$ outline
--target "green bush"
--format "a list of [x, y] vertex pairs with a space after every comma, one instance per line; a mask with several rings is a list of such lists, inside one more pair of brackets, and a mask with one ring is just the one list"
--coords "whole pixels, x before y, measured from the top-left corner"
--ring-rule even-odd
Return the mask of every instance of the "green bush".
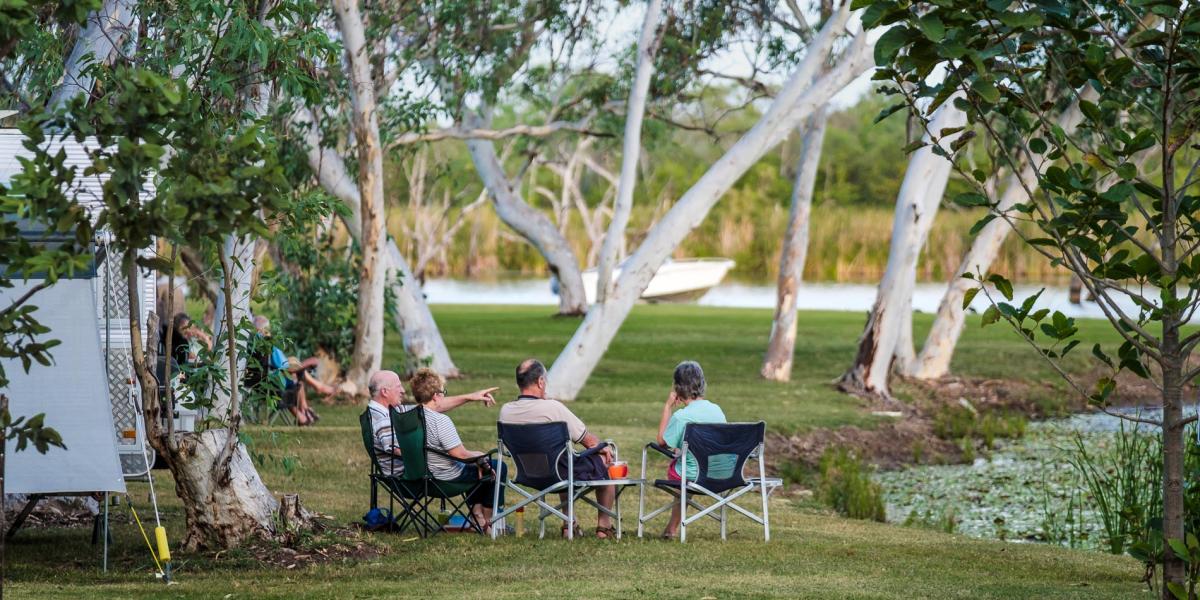
[[961, 406], [949, 406], [937, 413], [935, 417], [933, 427], [935, 435], [944, 439], [981, 439], [987, 449], [992, 449], [996, 439], [1019, 438], [1024, 435], [1027, 423], [1026, 417], [1018, 413], [986, 412], [977, 412]]
[[883, 522], [886, 518], [882, 489], [880, 485], [871, 479], [868, 467], [851, 451], [840, 447], [827, 449], [820, 460], [819, 467], [820, 478], [817, 490], [817, 498], [845, 517]]

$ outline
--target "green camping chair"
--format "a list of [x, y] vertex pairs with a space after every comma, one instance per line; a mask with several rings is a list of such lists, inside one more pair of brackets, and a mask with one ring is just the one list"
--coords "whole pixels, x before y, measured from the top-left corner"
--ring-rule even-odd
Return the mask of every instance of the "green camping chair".
[[[427, 454], [434, 453], [474, 469], [480, 460], [487, 461], [496, 450], [490, 451], [483, 456], [470, 460], [457, 459], [442, 451], [426, 446], [426, 427], [423, 409], [415, 408], [404, 412], [390, 411], [393, 435], [404, 465], [403, 475], [394, 478], [403, 496], [411, 500], [411, 506], [408, 517], [418, 528], [418, 532], [422, 537], [446, 530], [446, 526], [455, 515], [461, 516], [469, 527], [481, 535], [485, 532], [474, 519], [467, 505], [467, 497], [484, 484], [492, 482], [492, 478], [486, 478], [479, 482], [466, 483], [443, 481], [434, 478], [428, 468]], [[439, 514], [434, 514], [430, 508], [434, 501], [439, 501]]]
[[401, 484], [400, 478], [384, 474], [375, 451], [373, 429], [369, 408], [361, 414], [359, 418], [362, 437], [365, 449], [371, 461], [371, 468], [369, 476], [370, 486], [370, 509], [379, 508], [379, 488], [383, 487], [389, 496], [389, 515], [396, 515], [397, 504], [402, 509], [389, 528], [402, 532], [411, 525], [420, 533], [435, 525], [436, 521], [429, 523], [419, 522], [421, 515], [414, 509], [414, 500], [406, 494], [406, 487]]

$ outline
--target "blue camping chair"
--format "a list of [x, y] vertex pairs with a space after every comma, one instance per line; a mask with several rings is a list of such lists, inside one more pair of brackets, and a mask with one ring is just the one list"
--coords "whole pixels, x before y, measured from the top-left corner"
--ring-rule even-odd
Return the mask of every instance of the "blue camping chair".
[[[680, 542], [686, 542], [687, 525], [707, 516], [720, 522], [722, 540], [727, 539], [728, 509], [733, 509], [763, 526], [765, 541], [770, 540], [768, 499], [770, 492], [782, 485], [782, 479], [765, 477], [765, 423], [690, 423], [685, 426], [677, 470], [686, 477], [688, 464], [697, 466], [697, 477], [684, 482], [661, 479], [655, 481], [654, 486], [673, 495], [673, 501], [646, 514], [644, 487], [639, 499], [638, 537], [642, 536], [644, 523], [672, 508], [677, 501], [681, 509]], [[757, 516], [733, 501], [754, 490], [761, 494], [762, 514]], [[645, 479], [650, 449], [672, 459], [677, 456], [667, 448], [651, 442], [642, 449], [642, 478]], [[758, 477], [745, 478], [743, 470], [750, 458], [758, 461]], [[707, 496], [715, 502], [706, 507], [696, 500]], [[689, 506], [698, 511], [690, 517], [687, 512]]]
[[[507, 457], [513, 461], [516, 471], [516, 476], [504, 481], [503, 485], [517, 493], [522, 498], [501, 512], [499, 508], [499, 485], [494, 494], [493, 523], [527, 505], [536, 503], [540, 509], [539, 520], [539, 539], [545, 535], [545, 519], [551, 516], [561, 519], [566, 525], [568, 539], [574, 538], [575, 502], [581, 499], [614, 518], [617, 523], [617, 538], [621, 536], [621, 519], [619, 507], [619, 495], [627, 485], [639, 485], [633, 480], [575, 481], [574, 459], [593, 455], [609, 445], [606, 441], [578, 453], [574, 452], [566, 423], [558, 422], [531, 424], [509, 424], [497, 422], [499, 459]], [[613, 511], [603, 507], [587, 494], [604, 485], [617, 485], [617, 500]], [[544, 500], [547, 495], [556, 492], [569, 493], [567, 501], [553, 505]], [[492, 538], [496, 537], [498, 528], [492, 528]], [[531, 493], [522, 488], [537, 490]]]

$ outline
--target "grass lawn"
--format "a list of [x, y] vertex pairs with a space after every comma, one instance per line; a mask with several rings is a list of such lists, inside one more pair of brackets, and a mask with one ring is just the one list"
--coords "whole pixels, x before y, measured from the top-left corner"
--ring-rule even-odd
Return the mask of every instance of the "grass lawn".
[[[494, 542], [465, 535], [443, 535], [427, 541], [396, 535], [374, 535], [389, 551], [376, 559], [289, 569], [262, 566], [249, 553], [234, 550], [218, 557], [176, 554], [177, 584], [166, 589], [152, 579], [150, 558], [135, 525], [117, 523], [109, 574], [99, 573], [99, 550], [90, 546], [87, 529], [23, 530], [9, 546], [7, 590], [12, 597], [59, 598], [100, 597], [212, 598], [267, 597], [432, 597], [436, 598], [617, 597], [988, 598], [1087, 598], [1150, 597], [1139, 582], [1142, 567], [1131, 558], [1038, 545], [979, 541], [930, 531], [843, 519], [782, 493], [771, 500], [772, 541], [767, 545], [749, 521], [734, 516], [731, 539], [723, 544], [714, 524], [690, 529], [687, 546], [631, 536], [619, 542], [523, 538]], [[756, 375], [771, 321], [769, 311], [642, 305], [635, 310], [578, 401], [570, 406], [600, 436], [616, 439], [635, 472], [640, 466], [639, 446], [653, 435], [675, 363], [688, 357], [701, 361], [709, 380], [709, 397], [722, 405], [731, 420], [766, 420], [774, 430], [791, 431], [873, 422], [854, 400], [834, 392], [828, 384], [849, 361], [864, 318], [859, 314], [811, 312], [801, 315], [794, 383], [778, 384], [761, 381]], [[274, 493], [300, 493], [305, 505], [347, 523], [360, 519], [367, 505], [366, 468], [356, 418], [362, 407], [321, 408], [322, 423], [309, 429], [253, 427], [249, 430], [257, 450], [269, 458], [259, 469]], [[465, 379], [448, 383], [450, 394], [498, 384], [500, 400], [514, 398], [513, 367], [529, 355], [551, 362], [579, 321], [550, 317], [548, 307], [441, 306], [434, 311]], [[1008, 329], [970, 327], [960, 347], [954, 370], [963, 375], [1051, 379], [1052, 373]], [[469, 449], [493, 448], [495, 410], [472, 405], [451, 413]], [[156, 472], [156, 490], [174, 543], [183, 530], [182, 512], [167, 471]], [[150, 516], [147, 484], [132, 484], [131, 496], [144, 520]], [[1082, 322], [1085, 339], [1111, 339], [1103, 322]], [[398, 364], [402, 356], [393, 338], [384, 364]], [[280, 458], [297, 457], [300, 466], [289, 475]], [[636, 515], [636, 493], [628, 494], [625, 515]], [[930, 320], [917, 315], [917, 338], [923, 337]], [[590, 512], [582, 512], [585, 531], [595, 524]]]

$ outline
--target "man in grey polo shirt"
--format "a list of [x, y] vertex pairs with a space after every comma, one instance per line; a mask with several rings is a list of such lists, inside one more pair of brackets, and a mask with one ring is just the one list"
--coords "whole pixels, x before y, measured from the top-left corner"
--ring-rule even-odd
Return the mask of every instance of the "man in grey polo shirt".
[[[594, 447], [600, 443], [598, 437], [588, 431], [583, 422], [559, 401], [545, 398], [546, 380], [546, 369], [540, 361], [531, 358], [522, 362], [516, 369], [516, 382], [521, 394], [518, 398], [503, 405], [500, 410], [498, 421], [511, 424], [526, 424], [556, 422], [565, 422], [572, 441], [586, 448]], [[611, 449], [606, 448], [594, 455], [576, 460], [574, 467], [574, 479], [582, 481], [596, 481], [608, 479], [607, 466], [613, 461]], [[610, 517], [598, 510], [596, 534], [600, 538], [607, 539], [614, 538], [615, 534]], [[597, 502], [606, 508], [611, 509], [615, 498], [615, 488], [611, 486], [601, 486], [596, 489]]]

